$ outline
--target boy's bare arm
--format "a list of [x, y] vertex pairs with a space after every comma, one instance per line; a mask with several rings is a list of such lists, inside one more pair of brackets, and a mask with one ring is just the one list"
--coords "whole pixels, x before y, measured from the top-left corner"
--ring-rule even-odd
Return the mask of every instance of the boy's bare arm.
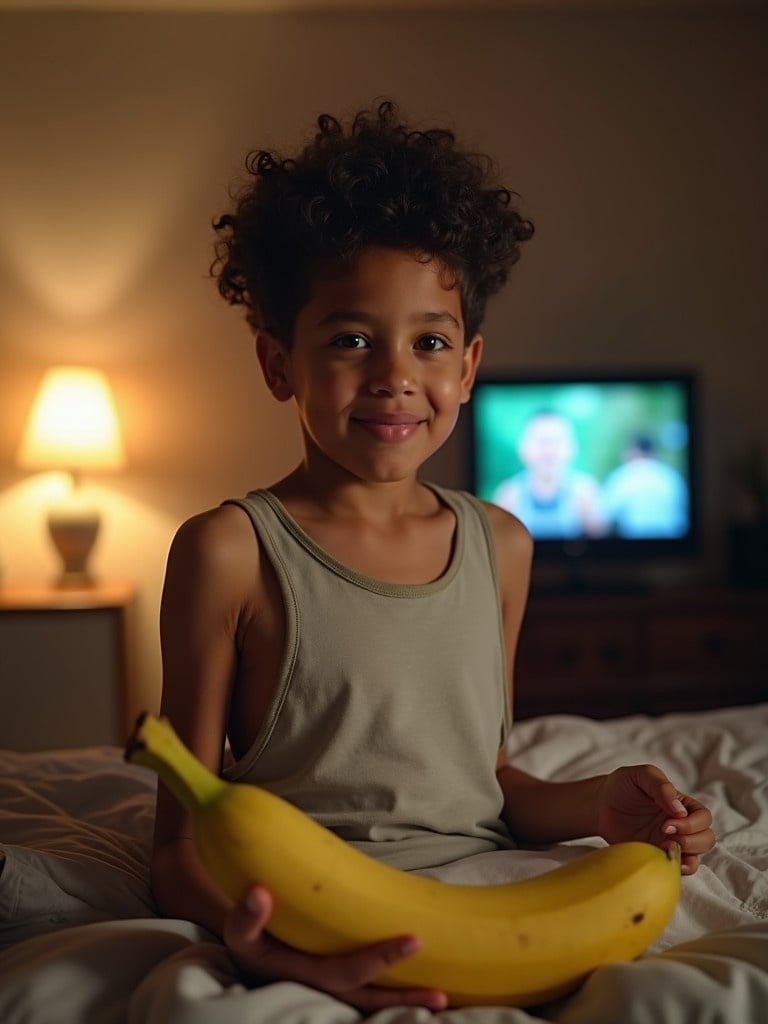
[[485, 502], [485, 507], [493, 532], [506, 661], [506, 677], [511, 707], [514, 694], [513, 681], [513, 670], [518, 639], [527, 600], [533, 551], [533, 541], [528, 531], [517, 517], [493, 504]]
[[[607, 775], [569, 782], [552, 782], [538, 779], [510, 765], [502, 751], [497, 762], [497, 773], [504, 800], [503, 816], [515, 838], [522, 843], [551, 844], [584, 837], [600, 836], [610, 843], [638, 839], [662, 846], [674, 840], [682, 846], [682, 872], [691, 873], [697, 869], [700, 856], [714, 845], [711, 814], [700, 802], [678, 790], [660, 769], [652, 765], [634, 765], [620, 768]], [[532, 548], [531, 537], [515, 517], [489, 504], [488, 511], [495, 537], [510, 703], [513, 697], [513, 665], [527, 594]]]
[[[553, 843], [594, 834], [594, 812], [599, 779], [563, 785], [542, 781], [508, 764], [502, 751], [498, 758], [497, 774], [504, 798], [504, 818], [518, 841], [534, 843]], [[533, 548], [532, 541], [527, 531], [515, 517], [491, 504], [487, 508], [494, 533], [506, 655], [506, 666], [510, 705], [513, 700], [513, 666], [527, 596]]]
[[[180, 528], [170, 549], [162, 598], [160, 620], [163, 673], [162, 713], [168, 717], [185, 743], [210, 770], [220, 771], [233, 676], [236, 668], [236, 628], [247, 585], [242, 568], [249, 539], [237, 509], [223, 508], [195, 517]], [[190, 918], [220, 934], [227, 911], [227, 903], [207, 878], [199, 863], [191, 841], [191, 829], [185, 812], [163, 784], [159, 785], [152, 870], [153, 889], [161, 910], [170, 916]]]
[[682, 849], [681, 871], [690, 875], [697, 870], [700, 857], [715, 845], [711, 812], [694, 797], [681, 792], [659, 767], [649, 764], [639, 764], [620, 767], [607, 774], [570, 782], [550, 782], [537, 779], [508, 764], [501, 764], [497, 772], [504, 799], [504, 817], [518, 841], [534, 844], [549, 844], [590, 836], [599, 836], [609, 843], [643, 841], [663, 848], [675, 841]]
[[604, 776], [564, 783], [547, 782], [532, 776], [501, 760], [497, 775], [504, 798], [503, 816], [517, 841], [532, 844], [551, 844], [598, 834], [597, 809], [599, 792]]

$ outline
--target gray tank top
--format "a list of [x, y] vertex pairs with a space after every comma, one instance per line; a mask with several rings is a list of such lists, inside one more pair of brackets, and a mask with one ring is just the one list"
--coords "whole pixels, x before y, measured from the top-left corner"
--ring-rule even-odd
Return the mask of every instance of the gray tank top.
[[503, 802], [495, 773], [496, 756], [510, 721], [504, 667], [504, 649], [493, 540], [483, 506], [470, 494], [428, 486], [455, 513], [456, 523], [451, 561], [441, 578], [427, 584], [391, 584], [362, 575], [325, 553], [298, 525], [271, 492], [261, 489], [233, 502], [248, 512], [263, 549], [277, 573], [286, 612], [286, 639], [276, 694], [250, 751], [224, 771], [227, 779], [255, 783], [281, 796], [367, 854], [405, 870], [436, 866], [471, 854], [515, 846], [500, 816]]

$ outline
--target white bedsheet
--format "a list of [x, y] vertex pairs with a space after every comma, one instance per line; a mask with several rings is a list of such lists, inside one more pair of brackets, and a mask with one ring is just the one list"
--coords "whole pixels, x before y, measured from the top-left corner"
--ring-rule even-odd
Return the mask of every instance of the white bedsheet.
[[[0, 1021], [4, 1024], [273, 1024], [353, 1024], [362, 1015], [333, 999], [296, 984], [281, 983], [250, 990], [241, 985], [222, 944], [190, 922], [159, 919], [146, 881], [155, 780], [149, 771], [124, 764], [117, 748], [95, 748], [81, 751], [38, 754], [0, 753], [0, 853], [5, 859], [0, 881]], [[632, 964], [607, 965], [594, 972], [579, 992], [555, 1004], [533, 1010], [485, 1007], [448, 1010], [438, 1014], [401, 1007], [371, 1015], [370, 1024], [524, 1024], [535, 1020], [566, 1024], [768, 1024], [768, 703], [757, 707], [650, 718], [639, 716], [602, 723], [570, 716], [551, 716], [515, 725], [509, 751], [517, 765], [545, 778], [570, 779], [605, 771], [623, 764], [651, 761], [665, 769], [681, 788], [703, 799], [713, 811], [718, 842], [695, 876], [683, 879], [683, 895], [670, 925], [647, 955]], [[429, 872], [450, 882], [496, 883], [541, 872], [580, 854], [596, 840], [568, 844], [549, 850], [484, 854]]]

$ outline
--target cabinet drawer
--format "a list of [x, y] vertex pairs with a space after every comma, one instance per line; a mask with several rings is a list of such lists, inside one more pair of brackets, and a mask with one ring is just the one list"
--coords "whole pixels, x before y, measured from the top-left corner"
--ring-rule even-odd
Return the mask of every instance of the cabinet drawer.
[[768, 624], [761, 626], [757, 621], [713, 614], [695, 616], [676, 616], [652, 621], [649, 625], [647, 658], [650, 671], [695, 671], [699, 672], [718, 671], [725, 667], [733, 669], [755, 669], [768, 667]]
[[641, 654], [641, 633], [634, 624], [616, 622], [583, 624], [578, 622], [565, 622], [549, 623], [541, 621], [527, 623], [520, 637], [516, 667], [517, 678], [588, 678], [597, 687], [603, 679], [609, 687], [613, 677], [636, 674]]
[[532, 594], [521, 631], [515, 668], [515, 713], [519, 718], [554, 712], [585, 714], [600, 718], [637, 713], [655, 714], [768, 700], [768, 590], [742, 590], [703, 586], [699, 588], [604, 594], [584, 592]]

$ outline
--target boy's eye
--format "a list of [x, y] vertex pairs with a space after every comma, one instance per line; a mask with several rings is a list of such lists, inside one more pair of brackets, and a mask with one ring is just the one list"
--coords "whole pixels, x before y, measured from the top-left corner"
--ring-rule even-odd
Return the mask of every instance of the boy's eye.
[[417, 346], [420, 350], [430, 352], [438, 351], [449, 347], [447, 342], [439, 336], [427, 335], [419, 338], [417, 342]]
[[349, 333], [335, 337], [333, 344], [340, 349], [353, 350], [368, 347], [369, 343], [367, 339], [362, 335], [357, 333]]

